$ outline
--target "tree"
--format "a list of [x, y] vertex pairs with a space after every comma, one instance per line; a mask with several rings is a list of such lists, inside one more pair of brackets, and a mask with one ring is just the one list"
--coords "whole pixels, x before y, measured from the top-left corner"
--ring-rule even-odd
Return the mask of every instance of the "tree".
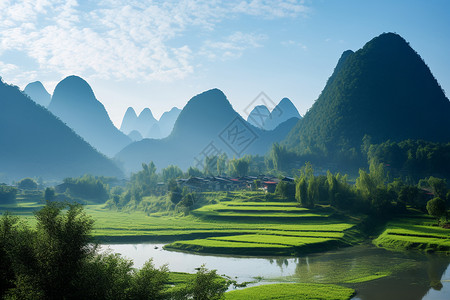
[[171, 179], [168, 184], [168, 187], [169, 197], [172, 203], [176, 205], [177, 204], [182, 200], [182, 191], [180, 187], [178, 185], [175, 179]]
[[187, 176], [190, 177], [199, 177], [203, 175], [203, 173], [197, 168], [193, 167], [189, 167], [187, 171]]
[[222, 299], [225, 292], [229, 286], [229, 282], [218, 276], [216, 270], [208, 271], [203, 264], [198, 270], [193, 281], [181, 292], [182, 296], [180, 299], [208, 300], [215, 300]]
[[226, 154], [227, 153], [223, 153], [217, 157], [217, 173], [219, 176], [224, 174], [226, 169], [226, 165], [228, 158]]
[[44, 199], [47, 201], [54, 201], [56, 197], [55, 190], [53, 188], [47, 187], [44, 192]]
[[169, 180], [174, 179], [180, 178], [183, 176], [183, 172], [182, 171], [178, 166], [170, 165], [162, 170], [162, 178], [164, 182], [168, 182]]
[[233, 159], [229, 161], [229, 165], [230, 173], [232, 176], [243, 177], [247, 175], [249, 167], [250, 162], [250, 158], [246, 156], [244, 157], [239, 159], [233, 158]]
[[[91, 243], [89, 235], [93, 226], [93, 220], [85, 214], [81, 205], [77, 204], [64, 204], [53, 202], [49, 202], [44, 207], [35, 214], [37, 222], [36, 229], [36, 243], [34, 247], [37, 268], [36, 272], [33, 276], [46, 298], [55, 299], [72, 298], [75, 294], [77, 279], [83, 261], [91, 256], [95, 253], [96, 245]], [[67, 212], [63, 210], [67, 208]]]
[[275, 193], [279, 195], [281, 197], [286, 199], [290, 201], [295, 199], [296, 187], [294, 183], [284, 181], [280, 181], [277, 185], [275, 191]]
[[299, 202], [301, 206], [307, 207], [308, 206], [308, 202], [307, 185], [305, 178], [302, 178], [298, 180], [296, 184], [296, 192], [295, 196], [297, 201]]
[[428, 214], [436, 218], [439, 224], [440, 219], [444, 216], [447, 218], [446, 208], [446, 204], [445, 201], [438, 197], [428, 200], [427, 204], [426, 209], [427, 207]]
[[17, 188], [14, 187], [1, 184], [0, 187], [0, 203], [13, 203], [16, 199], [17, 192]]
[[30, 190], [36, 190], [38, 186], [38, 184], [33, 179], [29, 178], [25, 178], [21, 180], [17, 183], [19, 189]]
[[149, 261], [145, 262], [144, 266], [139, 270], [134, 272], [131, 282], [130, 297], [128, 298], [139, 300], [143, 299], [156, 300], [161, 299], [165, 299], [164, 289], [166, 284], [169, 279], [169, 270], [166, 264], [157, 269], [153, 263], [151, 258]]

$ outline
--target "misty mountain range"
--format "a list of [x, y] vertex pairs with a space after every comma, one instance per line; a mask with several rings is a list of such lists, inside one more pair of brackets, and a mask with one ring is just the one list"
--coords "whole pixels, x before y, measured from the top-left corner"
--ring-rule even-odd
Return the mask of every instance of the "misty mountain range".
[[163, 113], [159, 121], [154, 118], [150, 108], [145, 108], [138, 116], [132, 107], [128, 107], [121, 124], [120, 130], [131, 137], [131, 139], [135, 141], [140, 140], [143, 138], [165, 138], [171, 133], [176, 120], [181, 111], [178, 107], [174, 107], [169, 111]]
[[[102, 103], [97, 99], [88, 83], [78, 76], [70, 76], [58, 83], [52, 97], [38, 81], [30, 84], [23, 90], [34, 102], [15, 88], [2, 83], [0, 91], [1, 125], [0, 136], [2, 143], [0, 173], [15, 176], [52, 176], [57, 177], [83, 173], [121, 174], [115, 163], [127, 174], [139, 170], [142, 163], [154, 162], [159, 169], [171, 165], [177, 165], [184, 169], [193, 166], [202, 167], [204, 157], [224, 153], [230, 158], [251, 154], [265, 155], [274, 142], [280, 142], [300, 155], [312, 153], [332, 161], [342, 156], [358, 156], [364, 136], [369, 136], [372, 142], [380, 142], [388, 140], [419, 139], [442, 142], [450, 142], [450, 102], [424, 62], [401, 36], [387, 32], [375, 38], [358, 51], [345, 50], [319, 97], [312, 107], [302, 118], [290, 100], [284, 97], [271, 111], [265, 104], [254, 107], [245, 120], [234, 110], [227, 98], [219, 89], [211, 89], [192, 98], [182, 110], [174, 108], [162, 115], [158, 122], [148, 107], [138, 115], [131, 106], [125, 113], [120, 130], [113, 125]], [[60, 172], [54, 167], [47, 167], [57, 163], [68, 172]], [[115, 162], [103, 156], [100, 152], [112, 158]]]

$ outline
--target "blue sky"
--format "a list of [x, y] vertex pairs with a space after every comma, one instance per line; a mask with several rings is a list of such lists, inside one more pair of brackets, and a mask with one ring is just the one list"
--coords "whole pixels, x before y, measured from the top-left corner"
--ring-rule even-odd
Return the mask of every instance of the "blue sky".
[[216, 1], [146, 1], [112, 0], [99, 1], [79, 0], [52, 0], [14, 1], [2, 0], [0, 4], [0, 75], [4, 81], [24, 88], [27, 83], [40, 80], [51, 94], [58, 81], [72, 74], [80, 76], [89, 82], [98, 98], [106, 107], [114, 123], [118, 126], [127, 107], [132, 106], [139, 112], [148, 106], [157, 117], [174, 106], [182, 108], [192, 96], [212, 88], [219, 88], [225, 93], [235, 109], [245, 117], [245, 109], [262, 90], [276, 103], [284, 97], [290, 98], [303, 115], [319, 95], [343, 51], [348, 49], [357, 50], [374, 37], [384, 32], [395, 32], [403, 36], [426, 62], [444, 90], [450, 91], [450, 1], [443, 0], [417, 1], [413, 0], [379, 1], [341, 0], [280, 1], [260, 0]]

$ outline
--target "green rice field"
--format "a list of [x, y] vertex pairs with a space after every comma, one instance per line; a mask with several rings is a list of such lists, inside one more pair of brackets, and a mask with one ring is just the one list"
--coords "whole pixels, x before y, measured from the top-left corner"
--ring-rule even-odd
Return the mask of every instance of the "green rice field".
[[429, 251], [450, 252], [450, 229], [448, 229], [436, 226], [435, 221], [427, 216], [423, 215], [416, 215], [405, 218], [397, 219], [388, 223], [383, 233], [374, 240], [374, 244], [380, 247], [397, 250], [420, 250]]
[[279, 284], [270, 284], [252, 287], [241, 290], [227, 292], [225, 295], [225, 300], [236, 300], [259, 299], [263, 300], [276, 299], [300, 299], [308, 300], [312, 299], [319, 300], [323, 299], [332, 300], [346, 300], [351, 298], [356, 293], [353, 289], [335, 285], [316, 284], [294, 283], [289, 284], [287, 283], [283, 283]]

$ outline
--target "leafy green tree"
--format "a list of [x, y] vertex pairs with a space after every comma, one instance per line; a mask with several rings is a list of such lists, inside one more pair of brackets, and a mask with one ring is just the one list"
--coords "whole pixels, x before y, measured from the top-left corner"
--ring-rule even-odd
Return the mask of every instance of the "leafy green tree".
[[197, 168], [193, 167], [189, 167], [187, 171], [187, 176], [190, 177], [201, 177], [203, 175], [202, 171], [201, 171]]
[[47, 187], [44, 192], [44, 199], [47, 201], [54, 201], [56, 198], [56, 194], [54, 189], [49, 187]]
[[226, 166], [228, 158], [226, 154], [227, 153], [223, 153], [217, 157], [217, 174], [220, 175], [224, 175], [224, 174], [226, 170]]
[[169, 180], [174, 179], [180, 178], [183, 176], [183, 172], [182, 171], [178, 166], [170, 165], [162, 170], [162, 178], [164, 182], [168, 182]]
[[431, 187], [433, 194], [437, 197], [442, 198], [440, 199], [445, 199], [446, 197], [447, 192], [448, 192], [446, 180], [444, 179], [438, 178], [431, 176], [426, 180], [428, 181], [428, 185]]
[[175, 179], [173, 179], [173, 178], [169, 181], [168, 186], [169, 197], [172, 203], [176, 205], [177, 204], [182, 200], [182, 191], [180, 187], [178, 185]]
[[288, 200], [291, 201], [295, 199], [296, 187], [294, 183], [284, 181], [280, 181], [277, 185], [275, 191], [275, 193], [279, 195], [279, 196]]
[[17, 188], [14, 187], [1, 184], [0, 187], [0, 203], [11, 203], [15, 202], [17, 193]]
[[307, 207], [309, 204], [308, 199], [307, 188], [307, 184], [305, 178], [302, 178], [298, 180], [296, 184], [296, 199], [300, 204], [302, 206]]
[[17, 185], [19, 189], [30, 190], [36, 190], [38, 186], [37, 182], [31, 178], [25, 178], [21, 180], [20, 180]]
[[250, 164], [249, 160], [250, 158], [246, 156], [238, 159], [234, 158], [233, 159], [229, 161], [229, 166], [230, 172], [229, 172], [232, 176], [243, 177], [247, 175], [249, 168], [249, 164]]
[[204, 168], [203, 173], [208, 176], [213, 176], [217, 175], [217, 164], [218, 156], [206, 156], [204, 160]]
[[[37, 261], [37, 273], [34, 277], [38, 280], [38, 284], [46, 297], [53, 299], [60, 299], [74, 296], [77, 279], [77, 275], [80, 270], [82, 261], [95, 253], [96, 246], [90, 243], [90, 235], [93, 225], [93, 220], [85, 214], [81, 205], [77, 204], [69, 204], [65, 205], [60, 203], [50, 202], [36, 213], [36, 235], [35, 254]], [[66, 207], [67, 211], [63, 212]]]
[[446, 205], [445, 201], [438, 197], [435, 197], [427, 202], [427, 206], [426, 207], [429, 215], [434, 216], [438, 221], [439, 224], [440, 219], [445, 216], [447, 219]]
[[76, 283], [77, 287], [77, 291], [74, 299], [128, 299], [133, 275], [133, 263], [131, 260], [123, 258], [120, 254], [114, 253], [104, 252], [91, 257], [84, 261], [79, 272], [79, 277]]
[[183, 295], [183, 299], [206, 300], [216, 300], [223, 299], [224, 294], [230, 284], [225, 280], [219, 276], [217, 274], [216, 270], [208, 271], [203, 264], [198, 270], [193, 281], [186, 287], [182, 293]]
[[169, 270], [166, 264], [158, 269], [156, 269], [151, 259], [144, 264], [144, 266], [139, 270], [135, 271], [131, 281], [130, 295], [129, 299], [137, 299], [135, 300], [147, 299], [151, 300], [166, 299], [166, 295], [164, 292], [166, 284], [169, 279]]

